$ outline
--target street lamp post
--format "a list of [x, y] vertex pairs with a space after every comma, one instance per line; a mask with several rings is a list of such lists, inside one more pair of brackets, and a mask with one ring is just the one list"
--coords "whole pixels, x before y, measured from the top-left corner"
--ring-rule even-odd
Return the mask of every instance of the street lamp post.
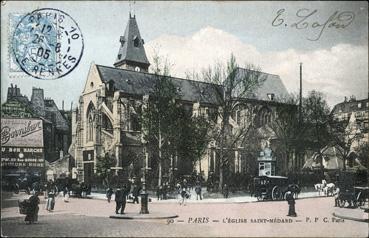
[[140, 214], [149, 214], [148, 205], [148, 194], [146, 190], [146, 173], [148, 169], [148, 154], [146, 145], [145, 143], [144, 150], [144, 154], [145, 160], [143, 168], [142, 186], [141, 197], [141, 207]]

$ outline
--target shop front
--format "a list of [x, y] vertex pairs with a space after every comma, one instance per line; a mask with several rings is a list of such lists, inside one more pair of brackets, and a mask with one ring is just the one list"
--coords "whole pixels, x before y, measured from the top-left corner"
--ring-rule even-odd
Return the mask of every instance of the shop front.
[[1, 118], [1, 160], [2, 178], [6, 180], [9, 178], [17, 178], [16, 180], [22, 181], [22, 184], [28, 184], [45, 179], [45, 165], [43, 137], [43, 122], [39, 119], [15, 119]]

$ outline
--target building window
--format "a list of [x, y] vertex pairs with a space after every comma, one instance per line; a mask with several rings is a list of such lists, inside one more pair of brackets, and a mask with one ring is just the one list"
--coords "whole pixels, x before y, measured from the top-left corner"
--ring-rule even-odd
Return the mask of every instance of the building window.
[[139, 47], [139, 38], [136, 36], [135, 35], [133, 42], [134, 40], [134, 47]]
[[93, 141], [93, 117], [91, 112], [88, 117], [87, 130], [87, 141]]
[[87, 110], [86, 119], [86, 137], [87, 141], [93, 141], [94, 127], [94, 112], [95, 108], [92, 102], [90, 102], [90, 103]]
[[272, 117], [272, 115], [270, 109], [269, 109], [265, 107], [263, 108], [259, 111], [258, 118], [258, 126], [260, 127], [268, 124], [271, 123]]

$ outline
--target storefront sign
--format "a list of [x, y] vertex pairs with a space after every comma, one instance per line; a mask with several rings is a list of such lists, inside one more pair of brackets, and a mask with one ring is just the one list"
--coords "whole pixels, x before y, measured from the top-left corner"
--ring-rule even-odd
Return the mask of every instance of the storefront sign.
[[4, 146], [27, 147], [43, 147], [43, 131], [42, 120], [36, 119], [13, 119], [1, 118], [1, 145]]
[[25, 167], [29, 168], [31, 167], [42, 168], [44, 167], [44, 163], [43, 148], [18, 147], [2, 147], [1, 150], [1, 166], [4, 167]]

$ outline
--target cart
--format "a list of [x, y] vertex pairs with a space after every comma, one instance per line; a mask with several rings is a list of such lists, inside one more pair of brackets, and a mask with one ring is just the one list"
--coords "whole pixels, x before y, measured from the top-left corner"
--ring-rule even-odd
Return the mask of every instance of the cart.
[[281, 200], [285, 199], [285, 195], [288, 190], [290, 189], [296, 199], [300, 190], [297, 184], [290, 184], [288, 179], [287, 177], [279, 176], [259, 176], [255, 178], [254, 179], [254, 195], [257, 199], [258, 201], [267, 200]]

